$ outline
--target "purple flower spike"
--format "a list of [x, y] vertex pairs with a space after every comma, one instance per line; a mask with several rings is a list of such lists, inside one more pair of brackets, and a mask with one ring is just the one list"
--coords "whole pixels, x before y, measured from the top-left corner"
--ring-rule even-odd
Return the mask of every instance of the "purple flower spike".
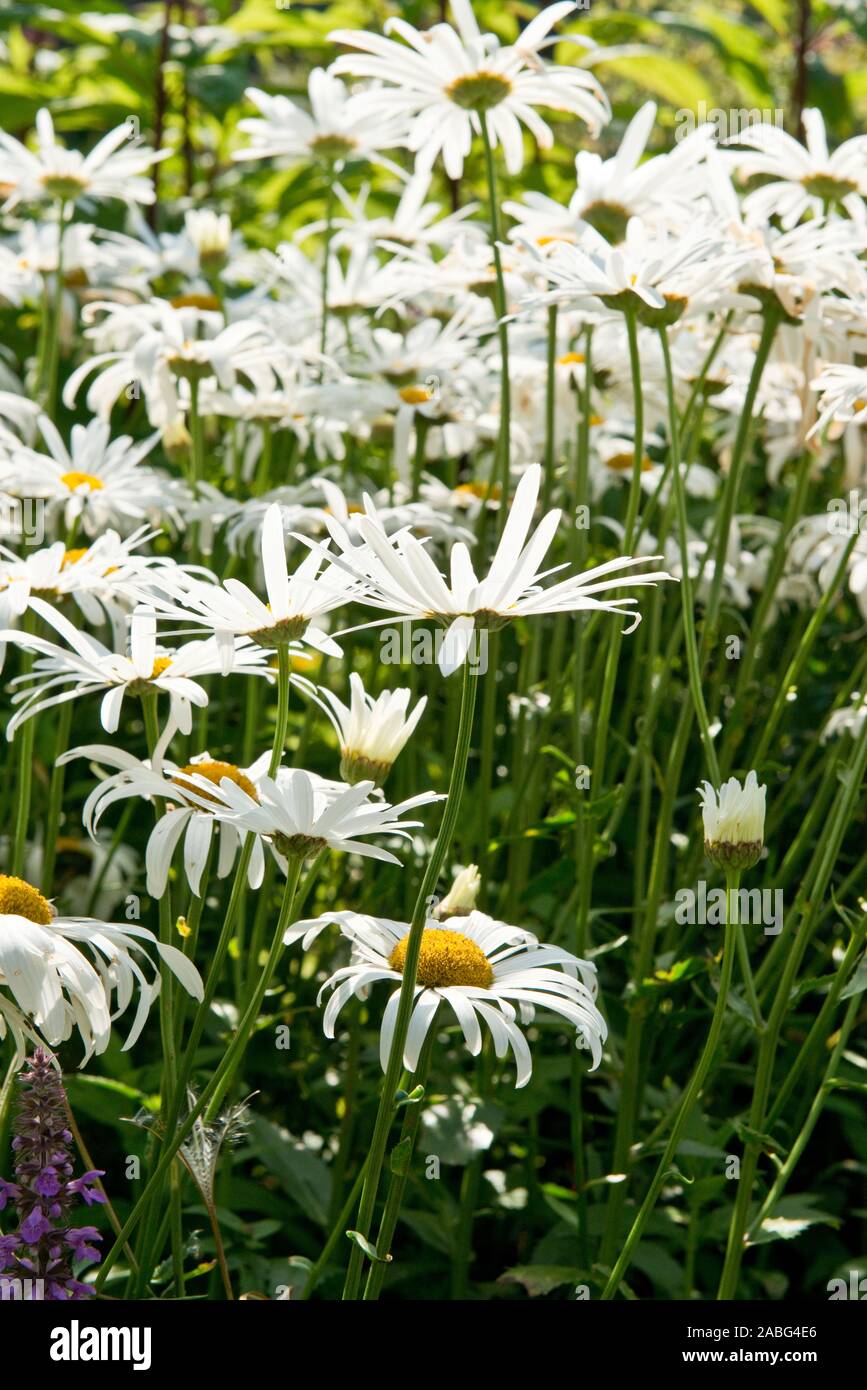
[[18, 1078], [21, 1096], [11, 1148], [15, 1156], [15, 1183], [0, 1179], [0, 1209], [11, 1203], [19, 1220], [18, 1232], [0, 1236], [0, 1272], [12, 1270], [12, 1275], [44, 1280], [45, 1298], [57, 1301], [76, 1301], [92, 1296], [92, 1288], [74, 1276], [72, 1265], [97, 1262], [102, 1258], [96, 1243], [102, 1238], [95, 1226], [70, 1227], [69, 1216], [77, 1198], [89, 1206], [106, 1201], [104, 1193], [93, 1184], [104, 1175], [102, 1170], [90, 1170], [74, 1179], [73, 1137], [68, 1127], [67, 1105], [62, 1080], [48, 1055], [40, 1049], [28, 1060]]

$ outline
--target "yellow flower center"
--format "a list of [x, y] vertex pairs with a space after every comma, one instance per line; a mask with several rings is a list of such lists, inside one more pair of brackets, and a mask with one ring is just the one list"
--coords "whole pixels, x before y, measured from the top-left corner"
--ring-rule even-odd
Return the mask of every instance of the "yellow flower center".
[[[171, 782], [182, 789], [191, 789], [190, 784], [182, 779], [195, 777], [203, 778], [218, 788], [223, 778], [229, 779], [252, 799], [258, 802], [258, 793], [252, 781], [236, 766], [230, 763], [221, 761], [203, 761], [180, 767]], [[220, 799], [195, 785], [196, 794], [206, 801], [211, 801], [215, 804], [221, 804]]]
[[[613, 455], [607, 461], [607, 467], [613, 471], [623, 472], [631, 471], [634, 465], [634, 452], [630, 451]], [[641, 471], [646, 472], [652, 469], [652, 461], [646, 453], [642, 458], [641, 465]]]
[[419, 385], [411, 385], [400, 389], [399, 394], [404, 403], [412, 405], [417, 405], [429, 403], [433, 398], [433, 393], [423, 386]]
[[[479, 946], [463, 933], [445, 928], [426, 928], [422, 934], [417, 975], [417, 984], [432, 988], [459, 985], [488, 989], [493, 981], [493, 971], [487, 958]], [[396, 972], [403, 973], [409, 939], [408, 934], [394, 948], [389, 958], [389, 964]]]
[[564, 365], [582, 364], [585, 360], [584, 354], [578, 352], [570, 351], [558, 357], [557, 361], [559, 365]]
[[65, 550], [61, 566], [63, 570], [78, 563], [88, 552], [88, 547], [69, 549]]
[[155, 658], [153, 669], [151, 673], [150, 679], [155, 680], [165, 672], [171, 664], [173, 657], [163, 657]]
[[16, 915], [41, 925], [49, 925], [53, 919], [49, 902], [38, 890], [23, 880], [17, 877], [0, 874], [0, 915]]
[[470, 481], [458, 485], [455, 489], [457, 493], [471, 496], [481, 499], [485, 499], [489, 497], [494, 500], [500, 499], [501, 491], [501, 485], [497, 483], [489, 489], [488, 484], [480, 481]]
[[71, 491], [76, 491], [81, 488], [85, 488], [90, 492], [95, 492], [103, 489], [104, 485], [102, 481], [94, 475], [88, 473], [73, 470], [62, 474], [60, 482]]

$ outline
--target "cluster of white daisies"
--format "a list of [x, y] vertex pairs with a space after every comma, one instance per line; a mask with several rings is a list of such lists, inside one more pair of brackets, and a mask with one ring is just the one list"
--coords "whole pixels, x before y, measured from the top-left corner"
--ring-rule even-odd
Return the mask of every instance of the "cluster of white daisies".
[[[441, 674], [461, 670], [477, 629], [589, 610], [639, 621], [635, 590], [664, 578], [690, 578], [700, 605], [714, 584], [744, 610], [764, 587], [779, 522], [735, 512], [721, 560], [708, 525], [669, 535], [674, 471], [666, 459], [666, 333], [679, 411], [699, 410], [712, 442], [713, 468], [687, 451], [675, 463], [689, 499], [715, 499], [745, 410], [760, 417], [771, 480], [807, 450], [816, 477], [843, 448], [847, 485], [866, 477], [867, 372], [855, 362], [867, 347], [867, 136], [829, 152], [819, 112], [804, 113], [805, 145], [771, 126], [752, 126], [728, 149], [701, 126], [668, 153], [644, 157], [657, 111], [641, 107], [609, 159], [582, 149], [568, 203], [532, 191], [497, 205], [495, 166], [520, 174], [528, 137], [547, 150], [555, 138], [540, 109], [579, 119], [594, 138], [611, 118], [589, 45], [570, 33], [569, 61], [551, 61], [554, 30], [576, 7], [560, 2], [541, 11], [510, 46], [479, 30], [469, 0], [451, 0], [453, 22], [422, 32], [395, 18], [385, 35], [339, 31], [331, 38], [348, 51], [310, 77], [307, 105], [253, 88], [236, 159], [318, 164], [332, 188], [329, 214], [271, 251], [250, 249], [226, 212], [186, 211], [180, 229], [152, 232], [139, 209], [153, 200], [152, 170], [165, 157], [119, 126], [84, 155], [59, 143], [46, 110], [27, 145], [3, 133], [0, 302], [41, 309], [43, 325], [33, 358], [20, 363], [0, 349], [0, 493], [7, 543], [0, 547], [0, 642], [23, 654], [9, 690], [8, 738], [23, 741], [33, 720], [96, 697], [105, 734], [121, 732], [128, 698], [157, 715], [156, 737], [143, 760], [117, 742], [72, 747], [57, 763], [83, 758], [100, 773], [82, 814], [96, 844], [103, 815], [121, 800], [148, 799], [157, 811], [146, 849], [147, 892], [161, 898], [177, 854], [194, 895], [213, 852], [220, 879], [240, 860], [253, 890], [262, 883], [267, 852], [280, 864], [327, 849], [398, 862], [374, 837], [407, 837], [433, 792], [389, 804], [380, 788], [425, 710], [405, 689], [370, 695], [354, 673], [342, 698], [299, 673], [292, 682], [333, 720], [340, 746], [339, 781], [284, 765], [282, 740], [244, 767], [198, 753], [173, 761], [172, 740], [189, 738], [221, 681], [254, 677], [274, 691], [279, 666], [313, 653], [339, 657], [347, 607], [442, 627]], [[89, 1052], [107, 1045], [110, 1019], [138, 998], [134, 1039], [156, 990], [137, 960], [152, 948], [194, 996], [203, 989], [192, 960], [146, 932], [54, 916], [38, 879], [51, 846], [34, 841], [25, 804], [0, 889], [0, 1018], [21, 1042], [35, 1028], [52, 1046], [78, 1028]], [[605, 1035], [591, 965], [479, 912], [467, 885], [456, 908], [425, 927], [405, 1060], [411, 1069], [442, 999], [449, 1001], [471, 1052], [481, 1049], [480, 1021], [527, 1081], [530, 1057], [518, 1023], [545, 1007], [569, 1022], [598, 1064]], [[788, 541], [774, 602], [812, 604], [845, 560], [851, 589], [867, 617], [867, 541], [830, 532], [823, 514], [798, 520]], [[407, 924], [337, 911], [352, 959], [327, 981], [326, 1033], [346, 1000], [380, 979], [400, 981]], [[579, 572], [548, 560], [564, 508], [603, 507], [625, 488], [648, 505], [641, 527], [605, 518], [607, 530], [632, 553]], [[433, 192], [439, 165], [457, 181], [472, 151], [487, 153], [493, 219], [475, 202], [446, 213]], [[343, 185], [364, 161], [395, 188], [391, 201]], [[586, 493], [577, 495], [569, 462], [579, 430], [587, 437]], [[104, 231], [96, 218], [106, 198], [127, 205], [126, 231]], [[751, 399], [751, 370], [767, 322], [776, 329]], [[634, 369], [639, 369], [648, 431], [637, 432]], [[388, 1057], [398, 992], [384, 1013], [383, 1056]], [[58, 398], [81, 419], [67, 432], [56, 423]], [[208, 565], [217, 553], [229, 556], [224, 576]]]

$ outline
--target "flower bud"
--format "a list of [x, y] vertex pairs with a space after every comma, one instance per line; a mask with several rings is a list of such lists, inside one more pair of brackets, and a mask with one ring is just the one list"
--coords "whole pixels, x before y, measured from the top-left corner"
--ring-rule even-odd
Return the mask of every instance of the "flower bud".
[[733, 777], [727, 780], [718, 791], [705, 781], [699, 789], [704, 827], [705, 851], [709, 860], [715, 865], [725, 870], [740, 870], [754, 866], [760, 857], [764, 840], [764, 825], [766, 810], [766, 786], [758, 784], [756, 772], [750, 770], [743, 784]]

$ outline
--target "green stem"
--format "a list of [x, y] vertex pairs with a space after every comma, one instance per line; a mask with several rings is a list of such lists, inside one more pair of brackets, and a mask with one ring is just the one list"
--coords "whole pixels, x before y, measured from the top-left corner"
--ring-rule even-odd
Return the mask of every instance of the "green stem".
[[736, 948], [738, 871], [730, 871], [727, 876], [726, 899], [726, 925], [718, 992], [708, 1037], [694, 1072], [680, 1103], [665, 1150], [647, 1194], [601, 1296], [603, 1300], [610, 1300], [617, 1291], [631, 1261], [632, 1255], [656, 1203], [675, 1156], [684, 1130], [694, 1110], [715, 1055], [724, 1020]]
[[[429, 898], [434, 893], [446, 855], [454, 837], [466, 775], [476, 696], [476, 676], [469, 661], [464, 663], [459, 725], [447, 800], [440, 829], [419, 889], [411, 922], [393, 1036], [370, 1149], [370, 1157], [363, 1186], [356, 1228], [365, 1239], [369, 1238], [391, 1119], [394, 1096], [402, 1065], [403, 1053], [413, 1007], [417, 969]], [[357, 1298], [362, 1271], [363, 1251], [353, 1243], [343, 1297], [351, 1301]]]

